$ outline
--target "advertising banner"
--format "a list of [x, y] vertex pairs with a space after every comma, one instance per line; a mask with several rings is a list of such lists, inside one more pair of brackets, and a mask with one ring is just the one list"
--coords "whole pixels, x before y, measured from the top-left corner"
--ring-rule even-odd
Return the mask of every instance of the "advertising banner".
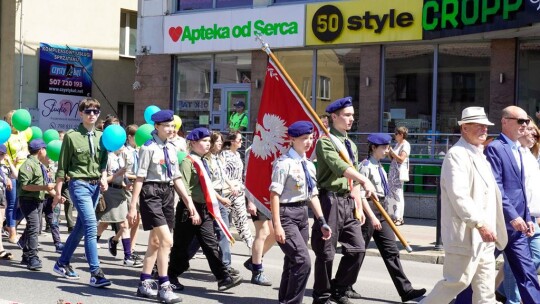
[[50, 44], [44, 43], [40, 43], [39, 76], [39, 93], [46, 93], [83, 96], [91, 96], [92, 90], [92, 50]]
[[501, 30], [528, 26], [534, 23], [540, 22], [540, 0], [459, 0], [424, 0], [422, 25], [423, 27], [423, 36], [425, 40], [454, 36]]
[[64, 130], [75, 128], [81, 123], [81, 119], [78, 113], [78, 107], [80, 102], [83, 97], [79, 96], [42, 93], [38, 93], [38, 105], [39, 127], [44, 131], [49, 129]]
[[328, 45], [393, 41], [422, 40], [422, 1], [381, 0], [364, 0], [360, 1], [337, 2], [310, 4], [306, 5], [306, 45]]
[[304, 30], [305, 20], [304, 5], [287, 5], [267, 8], [253, 9], [241, 9], [235, 10], [174, 15], [165, 17], [164, 22], [164, 52], [172, 54], [223, 51], [252, 50], [261, 48], [260, 42], [255, 40], [256, 32], [260, 33], [265, 42], [276, 48], [291, 47], [304, 47]]

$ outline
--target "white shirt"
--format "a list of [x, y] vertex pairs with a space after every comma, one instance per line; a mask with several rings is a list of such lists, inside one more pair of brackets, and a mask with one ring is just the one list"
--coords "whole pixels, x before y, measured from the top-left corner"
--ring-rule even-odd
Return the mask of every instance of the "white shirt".
[[521, 146], [522, 145], [518, 142], [520, 141], [513, 141], [506, 136], [505, 134], [501, 133], [501, 134], [509, 144], [513, 153], [514, 157], [515, 157], [518, 168], [521, 170], [521, 161], [519, 153], [519, 149]]

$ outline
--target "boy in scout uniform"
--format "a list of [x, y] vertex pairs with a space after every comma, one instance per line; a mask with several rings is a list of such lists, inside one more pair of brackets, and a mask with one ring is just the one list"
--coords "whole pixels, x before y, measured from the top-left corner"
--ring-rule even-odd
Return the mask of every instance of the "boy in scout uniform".
[[[401, 298], [402, 302], [407, 302], [413, 299], [420, 297], [425, 294], [426, 289], [414, 289], [411, 283], [404, 272], [400, 261], [399, 252], [395, 240], [394, 232], [389, 224], [380, 213], [370, 198], [368, 203], [364, 203], [364, 210], [367, 214], [365, 223], [362, 227], [362, 231], [366, 248], [373, 237], [379, 251], [392, 280]], [[383, 133], [375, 133], [369, 135], [367, 139], [369, 144], [368, 149], [369, 158], [363, 161], [360, 166], [360, 172], [368, 178], [372, 182], [376, 189], [376, 194], [381, 204], [387, 209], [387, 203], [385, 199], [389, 192], [388, 180], [387, 175], [380, 162], [389, 151], [389, 145], [391, 141], [391, 136]]]
[[[136, 205], [140, 198], [140, 214], [144, 231], [150, 231], [147, 250], [143, 262], [143, 266], [137, 291], [137, 297], [156, 298], [163, 303], [178, 303], [183, 300], [174, 293], [174, 287], [167, 275], [167, 267], [169, 255], [173, 241], [171, 231], [174, 224], [174, 188], [181, 196], [192, 216], [194, 221], [199, 222], [192, 200], [188, 195], [181, 179], [181, 174], [178, 168], [178, 161], [175, 148], [168, 140], [174, 131], [173, 110], [162, 110], [153, 114], [151, 118], [154, 122], [155, 130], [152, 134], [152, 139], [148, 140], [140, 149], [138, 167], [127, 219], [131, 223], [135, 222], [138, 215]], [[151, 274], [157, 260], [159, 291], [152, 288], [155, 284]]]
[[97, 223], [95, 210], [100, 192], [108, 189], [106, 168], [107, 160], [107, 152], [101, 143], [102, 132], [95, 129], [95, 125], [100, 113], [100, 104], [98, 100], [91, 98], [83, 98], [79, 104], [79, 115], [82, 119], [82, 123], [75, 129], [69, 130], [64, 137], [58, 163], [58, 169], [56, 173], [56, 188], [52, 208], [61, 201], [61, 195], [65, 177], [69, 177], [69, 190], [71, 201], [77, 210], [78, 214], [75, 226], [67, 240], [61, 255], [52, 270], [67, 279], [79, 279], [79, 275], [74, 271], [70, 264], [73, 254], [84, 235], [85, 255], [89, 265], [91, 276], [89, 285], [93, 287], [103, 287], [111, 285], [101, 269], [97, 251]]
[[19, 195], [19, 204], [27, 223], [24, 233], [24, 242], [22, 259], [22, 263], [27, 265], [28, 270], [39, 270], [43, 267], [38, 255], [38, 235], [40, 227], [42, 205], [45, 200], [45, 192], [54, 190], [54, 184], [48, 182], [47, 171], [44, 165], [47, 162], [46, 145], [41, 139], [31, 140], [28, 146], [30, 154], [21, 166], [18, 173], [17, 191]]
[[[318, 161], [317, 178], [319, 189], [319, 198], [324, 216], [333, 233], [331, 240], [323, 240], [320, 224], [317, 220], [312, 227], [312, 247], [316, 255], [313, 293], [314, 303], [329, 303], [330, 296], [334, 302], [342, 304], [350, 303], [346, 292], [355, 282], [365, 255], [365, 246], [361, 231], [361, 227], [364, 217], [362, 210], [356, 210], [359, 219], [355, 217], [355, 199], [360, 201], [360, 185], [364, 188], [368, 197], [375, 190], [371, 182], [357, 171], [358, 157], [356, 145], [347, 136], [347, 132], [352, 127], [354, 110], [350, 96], [332, 102], [325, 110], [331, 115], [332, 123], [330, 130], [330, 137], [325, 136], [318, 140], [316, 146], [316, 156]], [[332, 266], [338, 240], [343, 246], [343, 254], [334, 279], [332, 280]], [[338, 151], [343, 151], [353, 165], [351, 165], [340, 157]]]
[[[170, 262], [168, 270], [168, 274], [175, 286], [179, 280], [176, 278], [189, 268], [189, 248], [195, 236], [197, 238], [212, 272], [218, 281], [218, 290], [223, 291], [227, 290], [241, 283], [242, 278], [231, 275], [219, 255], [217, 238], [214, 232], [214, 219], [208, 208], [204, 190], [199, 174], [205, 174], [196, 170], [205, 170], [210, 177], [211, 172], [207, 163], [203, 156], [209, 152], [210, 148], [210, 133], [208, 129], [204, 128], [196, 128], [190, 132], [186, 139], [188, 140], [191, 153], [184, 159], [180, 165], [180, 169], [185, 180], [187, 190], [192, 199], [195, 210], [191, 210], [187, 205], [179, 204], [177, 205], [174, 239]], [[209, 179], [206, 191], [214, 191]], [[198, 166], [199, 162], [204, 166]], [[197, 162], [197, 169], [195, 166]]]
[[320, 230], [323, 240], [329, 240], [333, 233], [323, 217], [316, 187], [315, 170], [313, 163], [306, 158], [306, 151], [313, 146], [313, 123], [306, 121], [298, 121], [289, 126], [288, 134], [292, 139], [292, 146], [287, 153], [281, 156], [273, 165], [272, 180], [269, 190], [275, 238], [285, 255], [282, 276], [279, 291], [279, 303], [301, 304], [311, 269], [311, 262], [307, 245], [309, 234], [308, 212], [307, 205], [311, 206], [315, 218], [320, 224]]

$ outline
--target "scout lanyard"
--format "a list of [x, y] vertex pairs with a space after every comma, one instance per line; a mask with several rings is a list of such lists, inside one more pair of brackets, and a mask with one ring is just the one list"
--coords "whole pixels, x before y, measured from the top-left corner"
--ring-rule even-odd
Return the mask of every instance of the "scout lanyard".
[[227, 226], [223, 221], [220, 212], [217, 197], [214, 189], [209, 185], [212, 185], [210, 178], [200, 159], [188, 155], [187, 157], [192, 163], [198, 176], [205, 199], [207, 208], [209, 212], [214, 218], [220, 228], [232, 244], [234, 243], [234, 239]]

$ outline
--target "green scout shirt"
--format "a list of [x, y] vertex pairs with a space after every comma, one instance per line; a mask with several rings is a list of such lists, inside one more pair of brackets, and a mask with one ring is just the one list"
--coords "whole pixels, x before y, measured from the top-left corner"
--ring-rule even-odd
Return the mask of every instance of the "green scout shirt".
[[43, 200], [45, 197], [45, 191], [27, 191], [23, 190], [23, 186], [32, 185], [45, 185], [43, 174], [41, 169], [40, 162], [35, 155], [29, 155], [27, 159], [21, 166], [19, 169], [17, 181], [17, 194], [21, 197], [29, 198], [33, 198]]
[[69, 130], [65, 135], [63, 141], [58, 163], [58, 169], [56, 174], [56, 178], [65, 178], [66, 175], [73, 179], [81, 178], [90, 179], [97, 179], [101, 178], [101, 173], [106, 170], [107, 162], [107, 151], [102, 145], [101, 138], [102, 132], [94, 130], [93, 140], [95, 153], [93, 158], [90, 153], [90, 147], [87, 135], [88, 131], [81, 123], [77, 129]]
[[[200, 181], [194, 166], [191, 160], [186, 157], [182, 162], [180, 166], [180, 170], [184, 179], [187, 192], [192, 198], [193, 202], [201, 204], [206, 204], [205, 197], [204, 199], [204, 194], [201, 187]], [[191, 152], [190, 156], [194, 158], [201, 158], [196, 154]]]
[[[317, 142], [316, 146], [317, 166], [317, 179], [319, 189], [345, 194], [350, 192], [347, 178], [343, 177], [345, 170], [351, 166], [340, 157], [336, 147], [330, 138], [325, 136], [320, 138]], [[348, 137], [331, 127], [330, 133], [336, 136], [345, 146], [344, 141]], [[357, 146], [353, 144], [351, 145], [355, 159], [354, 168], [357, 168], [358, 154]], [[355, 186], [359, 183], [355, 182]]]
[[231, 130], [236, 131], [240, 129], [240, 127], [244, 127], [246, 130], [248, 126], [248, 118], [245, 112], [243, 113], [238, 113], [234, 112], [230, 117], [230, 122], [229, 127]]

